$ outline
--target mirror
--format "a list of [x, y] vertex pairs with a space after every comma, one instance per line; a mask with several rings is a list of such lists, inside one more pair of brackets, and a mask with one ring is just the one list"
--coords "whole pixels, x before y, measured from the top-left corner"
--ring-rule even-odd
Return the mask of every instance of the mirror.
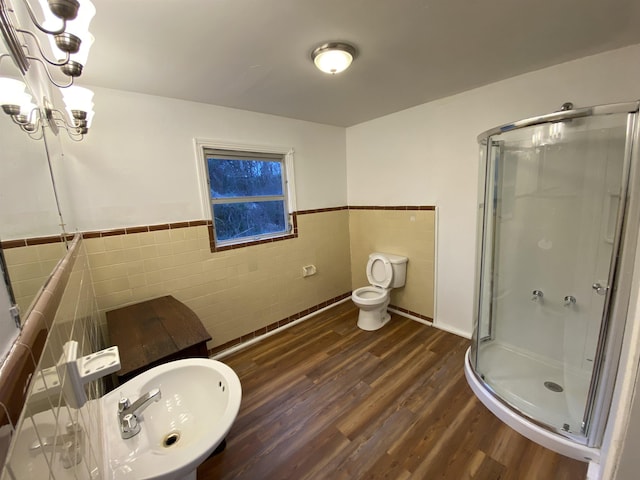
[[0, 273], [3, 275], [0, 278], [0, 358], [5, 358], [9, 352], [19, 333], [19, 328], [14, 316], [14, 298], [9, 284], [6, 265], [0, 248]]
[[[59, 211], [54, 189], [53, 176], [48, 152], [56, 152], [61, 150], [60, 140], [45, 129], [45, 135], [35, 135], [41, 139], [33, 139], [17, 125], [13, 123], [10, 116], [0, 111], [0, 144], [2, 148], [2, 174], [0, 178], [0, 238], [9, 278], [16, 302], [20, 309], [20, 318], [25, 319], [33, 300], [49, 277], [54, 267], [66, 252], [62, 227], [62, 217]], [[10, 61], [4, 61], [2, 67], [8, 69]]]
[[[25, 396], [33, 384], [45, 345], [50, 332], [59, 336], [53, 328], [53, 315], [60, 312], [62, 289], [66, 288], [70, 262], [60, 263], [67, 251], [65, 227], [55, 187], [55, 170], [64, 166], [64, 156], [60, 138], [54, 134], [55, 126], [50, 122], [28, 129], [20, 125], [21, 119], [12, 105], [38, 104], [41, 112], [38, 118], [46, 117], [47, 100], [61, 95], [48, 79], [43, 66], [35, 61], [27, 65], [23, 54], [36, 51], [35, 39], [24, 44], [15, 39], [15, 27], [28, 17], [26, 6], [20, 5], [20, 12], [8, 9], [4, 1], [0, 0], [0, 28], [6, 51], [12, 51], [13, 57], [3, 53], [0, 46], [0, 76], [13, 78], [4, 87], [19, 79], [27, 86], [13, 83], [14, 89], [4, 88], [3, 108], [0, 112], [0, 144], [2, 148], [0, 186], [0, 254], [9, 284], [2, 282], [0, 296], [5, 301], [0, 303], [0, 324], [5, 350], [10, 349], [8, 355], [1, 355], [0, 410], [0, 469], [4, 464], [15, 433], [22, 427], [25, 408], [30, 408]], [[21, 311], [18, 324], [10, 310], [15, 302]], [[40, 299], [38, 311], [30, 315], [30, 310]], [[24, 91], [32, 96], [28, 99], [20, 95]], [[60, 326], [65, 332], [68, 327], [67, 322]], [[47, 397], [48, 404], [53, 409], [53, 402]], [[24, 107], [37, 114], [34, 107]], [[79, 298], [72, 295], [71, 300], [77, 302]], [[55, 269], [58, 273], [56, 278], [52, 274]], [[24, 79], [20, 77], [20, 71], [24, 72]]]
[[[61, 234], [62, 217], [57, 206], [48, 153], [48, 145], [43, 137], [33, 139], [0, 110], [0, 144], [2, 148], [0, 184], [0, 257], [2, 261], [2, 281], [0, 285], [0, 333], [2, 337], [0, 363], [9, 374], [14, 375], [15, 382], [3, 381], [2, 401], [12, 402], [12, 414], [5, 408], [0, 417], [0, 429], [6, 433], [10, 425], [10, 415], [15, 415], [20, 397], [19, 384], [30, 377], [28, 362], [14, 360], [21, 355], [10, 353], [21, 328], [23, 332], [29, 330], [26, 320], [31, 306], [49, 279], [55, 267], [66, 252], [65, 236]], [[10, 436], [2, 435], [0, 442], [0, 467], [3, 463], [8, 450]], [[19, 312], [18, 323], [11, 310], [16, 303]]]

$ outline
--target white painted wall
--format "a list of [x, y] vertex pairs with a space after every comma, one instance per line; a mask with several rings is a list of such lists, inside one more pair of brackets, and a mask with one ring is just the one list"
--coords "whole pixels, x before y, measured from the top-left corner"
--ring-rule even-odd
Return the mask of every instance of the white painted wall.
[[404, 205], [408, 204], [436, 205], [439, 210], [435, 324], [442, 328], [469, 336], [472, 331], [472, 305], [474, 276], [478, 163], [477, 135], [494, 126], [556, 110], [566, 101], [572, 101], [578, 107], [640, 99], [640, 44], [577, 60], [509, 79], [373, 120], [347, 129], [347, 183], [349, 204]]
[[63, 210], [69, 231], [103, 229], [201, 219], [203, 215], [199, 193], [200, 184], [197, 177], [194, 138], [217, 140], [221, 142], [294, 148], [295, 152], [295, 172], [297, 191], [297, 208], [302, 210], [346, 205], [345, 129], [341, 128], [233, 109], [135, 93], [93, 87], [96, 114], [92, 128], [83, 141], [78, 143], [63, 140], [65, 156], [54, 159]]
[[0, 143], [2, 150], [2, 174], [0, 178], [0, 240], [5, 240], [54, 235], [60, 235], [60, 221], [57, 211], [47, 159], [44, 140], [33, 140], [8, 118], [3, 112], [0, 121]]
[[[631, 410], [626, 433], [626, 440], [620, 447], [620, 458], [614, 477], [612, 473], [608, 472], [612, 477], [621, 480], [636, 478], [640, 467], [640, 460], [637, 455], [640, 450], [640, 398], [638, 398], [638, 392], [636, 387], [632, 400], [630, 408]], [[637, 375], [634, 382], [637, 386], [640, 379]]]

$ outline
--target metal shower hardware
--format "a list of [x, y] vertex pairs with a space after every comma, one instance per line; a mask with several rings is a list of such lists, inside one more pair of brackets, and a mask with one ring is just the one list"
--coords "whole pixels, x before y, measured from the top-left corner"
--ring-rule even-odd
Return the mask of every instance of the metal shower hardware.
[[599, 295], [603, 295], [602, 296], [606, 295], [606, 294], [610, 287], [609, 286], [603, 285], [598, 282], [592, 285], [592, 289]]

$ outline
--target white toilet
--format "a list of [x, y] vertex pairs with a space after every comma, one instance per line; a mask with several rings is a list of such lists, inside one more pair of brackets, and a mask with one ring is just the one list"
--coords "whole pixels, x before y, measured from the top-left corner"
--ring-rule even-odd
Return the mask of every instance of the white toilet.
[[357, 326], [361, 329], [371, 331], [379, 329], [389, 321], [391, 315], [387, 312], [391, 289], [405, 286], [407, 257], [392, 254], [380, 253], [370, 253], [366, 271], [370, 285], [355, 290], [352, 294], [352, 301], [360, 308]]

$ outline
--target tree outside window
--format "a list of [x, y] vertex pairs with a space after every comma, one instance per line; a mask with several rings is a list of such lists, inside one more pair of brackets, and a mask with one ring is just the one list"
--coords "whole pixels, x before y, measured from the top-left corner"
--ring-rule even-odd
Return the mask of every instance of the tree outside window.
[[204, 148], [204, 154], [206, 163], [209, 192], [212, 208], [216, 244], [222, 245], [248, 242], [288, 234], [290, 230], [286, 182], [285, 155]]

